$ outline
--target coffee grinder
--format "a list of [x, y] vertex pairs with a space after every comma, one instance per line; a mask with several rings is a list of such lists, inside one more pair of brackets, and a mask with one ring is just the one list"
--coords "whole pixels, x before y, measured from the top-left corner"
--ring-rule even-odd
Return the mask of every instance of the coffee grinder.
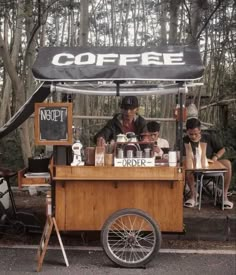
[[82, 128], [77, 128], [73, 126], [74, 137], [75, 141], [73, 145], [72, 146], [73, 156], [73, 160], [71, 164], [71, 166], [84, 166], [84, 161], [82, 161], [82, 150], [83, 146], [79, 138], [79, 132], [81, 129]]

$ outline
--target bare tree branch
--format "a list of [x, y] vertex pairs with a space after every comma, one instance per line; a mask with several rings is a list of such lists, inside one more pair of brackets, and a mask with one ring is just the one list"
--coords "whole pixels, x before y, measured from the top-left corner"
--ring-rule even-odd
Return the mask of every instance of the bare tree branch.
[[[183, 3], [188, 15], [189, 22], [189, 26], [191, 26], [192, 25], [191, 20], [191, 14], [189, 9], [187, 5], [185, 0], [183, 2]], [[189, 28], [191, 36], [192, 35], [192, 31], [190, 27]]]
[[208, 108], [214, 106], [224, 103], [229, 103], [236, 102], [236, 99], [232, 98], [234, 99], [226, 99], [214, 102], [204, 106], [200, 107], [200, 110], [203, 110]]
[[205, 22], [200, 30], [196, 36], [196, 40], [198, 40], [200, 37], [204, 29], [205, 29], [212, 17], [220, 6], [224, 0], [219, 0], [218, 4], [216, 6], [213, 11], [212, 11], [210, 15]]
[[[26, 71], [26, 57], [27, 57], [30, 46], [37, 32], [41, 26], [42, 25], [46, 23], [46, 16], [49, 9], [49, 8], [57, 2], [60, 0], [53, 0], [42, 13], [41, 10], [41, 0], [38, 0], [38, 20], [33, 29], [32, 30], [31, 35], [28, 42], [26, 47], [24, 60], [23, 64], [23, 72], [25, 75]], [[43, 20], [42, 22], [42, 18], [45, 18], [44, 22]]]

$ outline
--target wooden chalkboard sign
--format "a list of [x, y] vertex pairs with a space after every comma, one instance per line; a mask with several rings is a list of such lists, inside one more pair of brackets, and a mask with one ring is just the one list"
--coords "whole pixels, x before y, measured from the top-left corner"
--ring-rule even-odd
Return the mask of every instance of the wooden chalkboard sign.
[[72, 103], [35, 103], [35, 144], [42, 145], [72, 145]]

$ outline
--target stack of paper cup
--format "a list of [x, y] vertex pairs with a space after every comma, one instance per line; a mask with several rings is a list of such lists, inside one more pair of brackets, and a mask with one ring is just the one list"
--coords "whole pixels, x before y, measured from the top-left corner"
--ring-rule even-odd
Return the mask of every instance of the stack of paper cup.
[[169, 165], [170, 167], [174, 167], [177, 166], [177, 152], [175, 151], [169, 151], [168, 156]]

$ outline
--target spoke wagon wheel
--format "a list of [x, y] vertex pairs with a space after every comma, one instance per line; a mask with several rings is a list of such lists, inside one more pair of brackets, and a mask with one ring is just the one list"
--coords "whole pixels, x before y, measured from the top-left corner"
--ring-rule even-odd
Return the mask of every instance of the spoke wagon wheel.
[[112, 214], [106, 221], [103, 226], [101, 233], [101, 240], [103, 248], [107, 256], [115, 263], [120, 266], [131, 268], [142, 267], [146, 265], [153, 258], [160, 248], [161, 242], [161, 233], [158, 226], [152, 217], [143, 211], [138, 209], [131, 209], [127, 208], [118, 211]]

